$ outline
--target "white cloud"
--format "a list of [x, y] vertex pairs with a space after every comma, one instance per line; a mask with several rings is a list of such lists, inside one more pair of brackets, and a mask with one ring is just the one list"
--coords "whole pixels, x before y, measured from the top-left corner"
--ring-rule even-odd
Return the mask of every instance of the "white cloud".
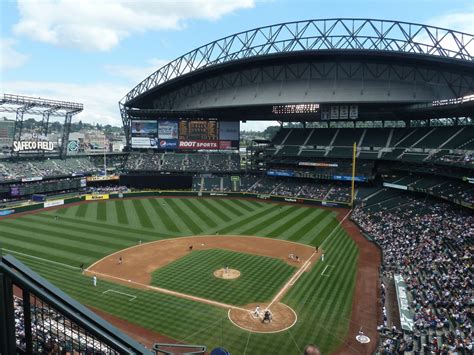
[[20, 20], [14, 27], [14, 33], [27, 36], [35, 40], [65, 47], [77, 47], [84, 50], [92, 50], [107, 51], [114, 47], [123, 39], [135, 33], [143, 33], [147, 31], [169, 29], [180, 29], [185, 25], [185, 21], [191, 19], [201, 19], [214, 20], [240, 9], [251, 8], [255, 5], [254, 0], [144, 0], [140, 1], [126, 0], [83, 0], [79, 2], [75, 0], [18, 0]]
[[106, 65], [105, 69], [109, 74], [126, 79], [133, 84], [137, 84], [137, 83], [151, 74], [169, 62], [168, 60], [157, 59], [155, 58], [147, 61], [147, 64], [143, 66], [121, 65]]
[[[426, 21], [426, 24], [441, 28], [444, 28], [470, 34], [474, 34], [474, 8], [468, 9], [464, 12], [450, 13], [432, 18]], [[448, 35], [440, 41], [439, 45], [446, 49], [456, 52], [459, 50], [458, 44], [453, 36]], [[417, 41], [421, 43], [425, 43], [429, 45], [433, 45], [433, 41], [426, 32], [421, 32], [418, 36]], [[466, 46], [465, 50], [472, 55], [474, 52], [474, 42], [472, 41]], [[467, 42], [465, 38], [466, 44]]]
[[74, 122], [81, 120], [84, 122], [92, 123], [109, 124], [117, 126], [121, 126], [122, 124], [118, 104], [118, 102], [128, 91], [130, 87], [106, 83], [80, 84], [74, 84], [54, 82], [18, 81], [2, 82], [0, 88], [0, 92], [13, 93], [21, 93], [22, 95], [45, 98], [55, 100], [62, 100], [76, 102], [85, 104], [83, 112], [73, 117]]
[[15, 40], [7, 38], [2, 38], [4, 39], [0, 39], [0, 70], [4, 70], [9, 69], [20, 67], [25, 64], [28, 59], [27, 55], [21, 53], [14, 49], [14, 46], [16, 42]]

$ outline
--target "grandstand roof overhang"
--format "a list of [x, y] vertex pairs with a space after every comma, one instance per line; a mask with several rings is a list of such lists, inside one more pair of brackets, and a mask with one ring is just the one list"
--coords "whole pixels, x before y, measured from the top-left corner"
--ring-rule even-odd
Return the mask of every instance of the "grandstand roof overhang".
[[279, 24], [257, 28], [225, 37], [197, 48], [172, 61], [147, 77], [130, 91], [119, 103], [125, 130], [131, 116], [144, 112], [217, 112], [279, 104], [314, 103], [366, 103], [413, 104], [460, 97], [474, 93], [474, 35], [420, 24], [385, 20], [340, 18], [302, 21]]
[[[145, 92], [126, 103], [127, 107], [139, 109], [200, 110], [248, 106], [271, 105], [286, 103], [332, 103], [336, 102], [397, 103], [413, 103], [461, 97], [474, 92], [474, 61], [463, 61], [440, 57], [418, 54], [360, 50], [312, 50], [264, 55], [246, 58], [207, 67], [173, 78]], [[361, 88], [366, 91], [364, 96], [360, 95]]]

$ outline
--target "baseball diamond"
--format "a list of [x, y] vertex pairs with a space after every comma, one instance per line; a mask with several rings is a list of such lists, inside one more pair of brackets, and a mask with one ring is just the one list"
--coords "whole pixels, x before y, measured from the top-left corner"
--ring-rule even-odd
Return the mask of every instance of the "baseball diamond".
[[[240, 353], [244, 348], [257, 352], [266, 349], [284, 349], [290, 354], [307, 342], [315, 340], [324, 351], [333, 351], [344, 345], [350, 318], [369, 327], [372, 318], [367, 319], [364, 314], [372, 307], [369, 301], [378, 298], [374, 290], [363, 311], [351, 310], [355, 293], [360, 292], [354, 281], [362, 276], [368, 282], [376, 282], [375, 275], [357, 275], [357, 265], [360, 261], [360, 252], [356, 246], [359, 241], [346, 232], [347, 220], [340, 224], [345, 215], [344, 211], [293, 205], [283, 205], [253, 200], [166, 198], [145, 198], [89, 202], [1, 220], [0, 224], [4, 237], [3, 245], [21, 260], [83, 303], [179, 341], [201, 343], [215, 347], [225, 338], [233, 351]], [[247, 313], [257, 301], [275, 311], [275, 323], [266, 329], [259, 321], [250, 327], [231, 312], [241, 309]], [[215, 270], [226, 266], [241, 271], [241, 277], [235, 280], [218, 280], [212, 275]], [[332, 266], [331, 277], [320, 277], [326, 264], [317, 259], [323, 252]], [[280, 307], [291, 310], [288, 317], [278, 314]], [[92, 273], [98, 276], [97, 286], [93, 288], [90, 279]], [[266, 340], [256, 335], [263, 331], [269, 333]], [[78, 268], [81, 263], [87, 264], [83, 275]], [[299, 261], [289, 258], [289, 253], [299, 257]], [[133, 296], [133, 307], [128, 307]]]

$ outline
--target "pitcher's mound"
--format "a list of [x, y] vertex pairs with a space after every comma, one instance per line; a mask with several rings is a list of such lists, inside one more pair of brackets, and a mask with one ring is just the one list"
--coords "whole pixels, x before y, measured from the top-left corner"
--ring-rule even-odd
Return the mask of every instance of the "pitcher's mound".
[[227, 279], [235, 279], [241, 276], [241, 272], [235, 269], [228, 269], [227, 272], [225, 268], [223, 268], [215, 271], [214, 272], [214, 276], [218, 278]]
[[294, 310], [288, 306], [282, 303], [276, 303], [271, 306], [270, 310], [272, 317], [271, 322], [262, 323], [264, 313], [268, 304], [259, 304], [260, 310], [258, 317], [255, 313], [255, 311], [257, 304], [250, 304], [245, 306], [241, 309], [230, 309], [228, 313], [228, 317], [233, 324], [242, 329], [253, 332], [262, 333], [275, 333], [284, 331], [292, 327], [297, 322], [297, 316]]

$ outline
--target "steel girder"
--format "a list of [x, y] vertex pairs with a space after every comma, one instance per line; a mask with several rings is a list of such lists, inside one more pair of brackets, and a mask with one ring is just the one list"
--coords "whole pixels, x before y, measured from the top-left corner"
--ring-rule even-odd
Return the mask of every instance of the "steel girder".
[[284, 23], [258, 28], [228, 36], [202, 46], [187, 53], [167, 64], [142, 81], [120, 101], [124, 104], [153, 88], [172, 79], [191, 72], [214, 65], [246, 58], [279, 53], [303, 51], [346, 50], [357, 50], [413, 54], [440, 57], [464, 61], [474, 61], [474, 35], [437, 27], [398, 21], [367, 19], [354, 19], [340, 18], [338, 19], [322, 19]]

